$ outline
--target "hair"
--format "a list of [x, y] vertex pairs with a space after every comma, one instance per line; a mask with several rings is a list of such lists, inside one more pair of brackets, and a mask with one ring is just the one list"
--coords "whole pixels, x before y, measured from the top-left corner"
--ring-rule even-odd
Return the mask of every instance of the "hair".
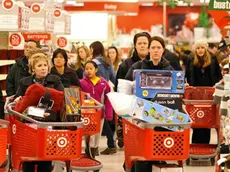
[[[115, 61], [113, 65], [114, 65], [114, 70], [117, 71], [119, 65], [120, 59], [118, 49], [114, 46], [110, 46], [108, 49], [109, 52], [110, 49], [114, 49], [116, 52], [116, 57]], [[108, 52], [108, 57], [109, 57], [109, 53]]]
[[33, 54], [29, 60], [29, 73], [33, 74], [33, 70], [36, 64], [41, 60], [42, 60], [46, 61], [49, 68], [50, 70], [49, 62], [48, 61], [48, 57], [43, 53], [37, 53]]
[[149, 41], [151, 37], [149, 33], [147, 32], [139, 32], [141, 33], [137, 33], [134, 37], [133, 42], [134, 46], [136, 46], [137, 40], [139, 37], [146, 37], [148, 40]]
[[149, 45], [148, 47], [150, 48], [150, 46], [153, 41], [157, 41], [158, 42], [162, 45], [163, 49], [165, 49], [165, 43], [164, 39], [158, 36], [153, 36], [155, 37], [150, 38]]
[[92, 65], [97, 69], [98, 69], [98, 65], [95, 63], [97, 62], [95, 62], [91, 60], [92, 61], [87, 61], [85, 64], [85, 66], [90, 63], [90, 64], [94, 64]]
[[93, 50], [93, 55], [92, 53], [93, 59], [97, 57], [97, 56], [101, 56], [107, 65], [110, 65], [111, 64], [110, 60], [106, 55], [105, 57], [105, 52], [103, 44], [99, 41], [97, 41], [93, 42], [90, 46], [90, 48], [94, 49]]
[[227, 64], [229, 64], [229, 60], [230, 59], [226, 58], [222, 60], [220, 64], [221, 69], [223, 69], [223, 67]]
[[[208, 51], [208, 43], [205, 41], [201, 40], [197, 40], [193, 45], [193, 49], [192, 47], [194, 55], [193, 64], [195, 66], [204, 68], [210, 65], [211, 63], [211, 56]], [[198, 46], [204, 47], [205, 49], [205, 51], [204, 56], [202, 61], [201, 61], [196, 52], [196, 50]]]
[[209, 48], [213, 49], [214, 47], [217, 48], [217, 46], [213, 43], [209, 43], [208, 46]]
[[31, 40], [27, 40], [25, 41], [26, 43], [30, 42], [34, 42], [35, 43], [37, 48], [41, 48], [40, 42], [35, 40], [29, 39]]
[[[77, 59], [75, 67], [75, 70], [79, 70], [77, 69], [81, 68], [82, 60], [80, 57], [79, 52], [80, 49], [84, 49], [86, 53], [87, 58], [86, 56], [87, 59], [90, 55], [90, 52], [88, 47], [84, 45], [83, 45], [79, 47], [78, 47], [76, 52], [77, 54]], [[85, 60], [87, 60], [86, 58]]]
[[63, 49], [60, 48], [56, 49], [53, 53], [52, 62], [55, 67], [54, 60], [60, 52], [61, 55], [62, 53], [63, 58], [64, 56], [65, 62], [64, 66], [66, 67], [68, 62], [68, 57], [66, 51]]
[[43, 51], [39, 48], [32, 48], [34, 49], [30, 49], [28, 53], [28, 59], [30, 59], [32, 55], [36, 54], [37, 53], [41, 53], [45, 54], [44, 51]]

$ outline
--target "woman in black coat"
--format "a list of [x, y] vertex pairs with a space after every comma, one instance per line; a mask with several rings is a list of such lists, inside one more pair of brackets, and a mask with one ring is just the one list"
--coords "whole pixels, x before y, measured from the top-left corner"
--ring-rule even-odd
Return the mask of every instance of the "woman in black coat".
[[136, 69], [144, 69], [163, 70], [174, 70], [169, 61], [162, 57], [163, 54], [165, 49], [165, 45], [164, 41], [161, 37], [155, 36], [156, 37], [152, 37], [149, 42], [149, 46], [150, 58], [147, 58], [142, 61], [139, 61], [132, 65], [125, 77], [125, 79], [129, 80], [133, 80], [133, 71]]
[[[15, 100], [17, 103], [25, 93], [28, 87], [33, 84], [35, 83], [43, 85], [45, 87], [53, 88], [60, 91], [64, 91], [64, 86], [63, 86], [59, 77], [48, 73], [49, 69], [48, 57], [42, 53], [39, 53], [32, 55], [29, 64], [29, 72], [32, 73], [32, 76], [26, 77], [20, 80], [20, 84], [16, 94], [15, 97], [17, 97]], [[52, 170], [52, 162], [50, 161], [36, 161], [34, 162], [24, 162], [23, 165], [23, 172], [31, 172], [35, 170], [35, 166], [37, 165], [37, 172], [51, 172]]]
[[51, 72], [50, 73], [57, 76], [61, 78], [62, 84], [63, 84], [65, 88], [67, 88], [71, 86], [79, 86], [80, 88], [80, 84], [79, 79], [75, 71], [67, 66], [68, 61], [68, 57], [66, 51], [63, 49], [58, 48], [58, 49], [54, 51], [53, 55], [52, 60], [54, 67], [51, 68]]

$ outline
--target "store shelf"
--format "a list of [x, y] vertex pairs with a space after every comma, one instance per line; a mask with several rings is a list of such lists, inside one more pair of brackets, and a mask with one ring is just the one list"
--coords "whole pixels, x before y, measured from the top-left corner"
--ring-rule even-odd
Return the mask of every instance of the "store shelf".
[[7, 74], [0, 74], [0, 81], [6, 80]]
[[4, 89], [2, 92], [3, 96], [6, 96], [6, 91]]
[[15, 63], [15, 60], [0, 60], [0, 67], [3, 66], [5, 66], [10, 65]]

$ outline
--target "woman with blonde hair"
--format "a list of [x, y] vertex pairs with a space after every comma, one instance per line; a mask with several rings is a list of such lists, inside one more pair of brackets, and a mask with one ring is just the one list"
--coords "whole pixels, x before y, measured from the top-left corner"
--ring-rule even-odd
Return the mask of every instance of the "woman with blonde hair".
[[83, 78], [84, 66], [84, 65], [90, 56], [90, 52], [88, 47], [84, 45], [80, 46], [77, 50], [77, 61], [75, 67], [75, 69], [80, 80], [81, 79]]
[[116, 73], [121, 62], [121, 58], [120, 60], [118, 49], [114, 46], [112, 46], [108, 48], [108, 57], [111, 61], [112, 64], [114, 68], [115, 73]]
[[[192, 58], [188, 60], [188, 62], [186, 66], [186, 71], [187, 85], [194, 86], [200, 86], [213, 87], [216, 83], [220, 81], [222, 77], [220, 68], [217, 60], [215, 56], [211, 57], [211, 56], [208, 51], [208, 43], [205, 41], [201, 40], [197, 40], [194, 44], [192, 49], [193, 53], [193, 54]], [[209, 144], [210, 140], [210, 129], [204, 129], [198, 128], [200, 129], [193, 129], [193, 132], [192, 143], [205, 144]]]

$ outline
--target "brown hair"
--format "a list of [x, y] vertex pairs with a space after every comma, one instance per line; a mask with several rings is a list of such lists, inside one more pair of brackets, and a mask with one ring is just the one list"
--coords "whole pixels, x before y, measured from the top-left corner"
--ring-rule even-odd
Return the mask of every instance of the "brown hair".
[[28, 53], [28, 59], [30, 59], [32, 55], [37, 53], [41, 53], [46, 54], [39, 48], [33, 48], [29, 50]]
[[34, 54], [30, 57], [29, 62], [29, 73], [33, 74], [33, 70], [36, 64], [41, 60], [42, 60], [46, 61], [49, 68], [50, 69], [48, 58], [44, 53], [37, 53], [35, 54]]
[[90, 52], [88, 47], [84, 45], [83, 45], [79, 47], [78, 46], [76, 53], [77, 51], [77, 59], [75, 67], [75, 70], [79, 70], [77, 69], [81, 68], [82, 60], [79, 54], [79, 51], [81, 48], [85, 50], [86, 54], [86, 56], [87, 56], [85, 60], [88, 60], [86, 59], [90, 56]]
[[[108, 48], [108, 51], [111, 49], [114, 49], [116, 52], [116, 58], [114, 64], [113, 62], [114, 70], [117, 71], [118, 69], [118, 67], [121, 60], [119, 56], [119, 54], [118, 49], [114, 46], [112, 46]], [[109, 53], [108, 52], [108, 57], [109, 57]]]
[[222, 60], [220, 64], [221, 69], [227, 64], [229, 64], [229, 60], [230, 59], [226, 58]]
[[150, 48], [150, 46], [153, 41], [158, 41], [162, 46], [164, 50], [165, 48], [165, 43], [164, 39], [158, 36], [153, 36], [155, 37], [150, 38], [149, 45], [148, 47]]

